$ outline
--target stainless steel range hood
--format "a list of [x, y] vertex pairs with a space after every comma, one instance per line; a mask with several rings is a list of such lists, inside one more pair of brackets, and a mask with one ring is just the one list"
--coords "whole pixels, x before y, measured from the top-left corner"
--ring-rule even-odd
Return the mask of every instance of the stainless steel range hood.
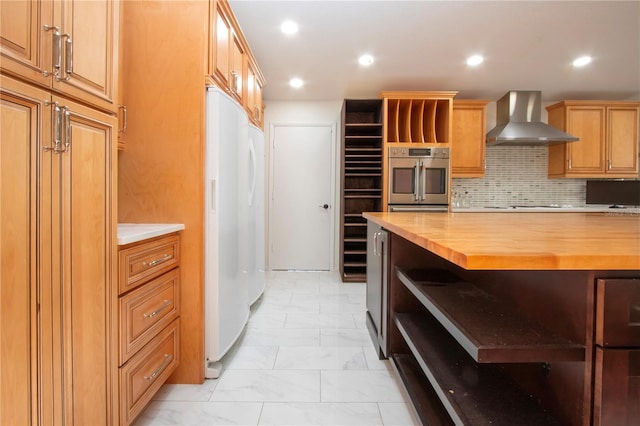
[[541, 91], [510, 91], [497, 101], [497, 107], [496, 126], [486, 134], [486, 141], [488, 146], [497, 145], [510, 146], [521, 145], [525, 146], [538, 145], [548, 145], [554, 143], [579, 141], [579, 139], [541, 121]]

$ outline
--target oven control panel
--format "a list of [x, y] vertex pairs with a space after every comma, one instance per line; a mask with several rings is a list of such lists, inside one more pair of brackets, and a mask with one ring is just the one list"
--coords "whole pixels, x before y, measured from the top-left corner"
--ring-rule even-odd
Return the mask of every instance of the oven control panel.
[[392, 158], [419, 157], [449, 159], [449, 148], [417, 148], [395, 147], [389, 147], [389, 157]]

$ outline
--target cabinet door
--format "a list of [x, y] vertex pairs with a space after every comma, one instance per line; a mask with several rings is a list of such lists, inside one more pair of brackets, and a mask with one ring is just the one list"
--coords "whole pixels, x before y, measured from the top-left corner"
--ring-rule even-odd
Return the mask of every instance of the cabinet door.
[[220, 6], [220, 2], [215, 2], [215, 27], [214, 42], [215, 50], [213, 55], [214, 59], [213, 64], [213, 72], [214, 76], [220, 83], [224, 87], [229, 87], [229, 77], [231, 68], [230, 61], [230, 50], [231, 28], [230, 22]]
[[112, 367], [115, 363], [111, 356], [110, 344], [112, 339], [110, 324], [114, 314], [111, 302], [112, 282], [115, 278], [113, 267], [115, 263], [115, 229], [112, 193], [115, 189], [112, 165], [116, 127], [116, 118], [79, 105], [59, 100], [66, 117], [64, 142], [69, 144], [68, 151], [60, 155], [62, 163], [61, 184], [61, 254], [62, 272], [61, 276], [64, 359], [64, 401], [66, 421], [70, 424], [113, 424], [110, 413]]
[[60, 24], [62, 35], [62, 70], [60, 79], [54, 79], [53, 88], [112, 112], [117, 112], [116, 92], [117, 64], [118, 51], [119, 2], [104, 0], [67, 0], [57, 3], [54, 13]]
[[245, 57], [245, 53], [244, 48], [240, 40], [232, 30], [230, 49], [230, 60], [231, 66], [229, 78], [229, 87], [232, 94], [239, 100], [241, 104], [244, 104], [243, 93], [243, 79], [244, 73], [243, 73]]
[[124, 87], [125, 80], [124, 75], [125, 64], [127, 63], [126, 54], [125, 50], [130, 42], [130, 35], [125, 35], [124, 16], [124, 11], [127, 4], [121, 4], [119, 12], [119, 22], [118, 26], [119, 30], [118, 53], [118, 84], [117, 97], [118, 101], [117, 105], [118, 109], [118, 150], [124, 150], [126, 145], [127, 115], [127, 99]]
[[386, 341], [387, 329], [387, 291], [388, 273], [387, 269], [388, 253], [388, 233], [382, 229], [379, 225], [369, 221], [367, 224], [367, 252], [366, 275], [366, 291], [367, 327], [368, 327], [379, 357], [382, 358], [387, 356], [387, 345]]
[[480, 177], [484, 176], [485, 170], [485, 131], [486, 127], [485, 120], [485, 109], [484, 105], [465, 104], [464, 102], [454, 102], [452, 124], [451, 157], [452, 177]]
[[47, 31], [42, 27], [46, 25], [53, 26], [53, 3], [49, 1], [0, 1], [0, 69], [4, 72], [18, 75], [40, 85], [47, 86], [51, 85], [51, 77], [45, 74], [52, 71], [52, 53], [51, 49], [53, 36], [53, 30]]
[[42, 100], [46, 98], [46, 92], [30, 87], [26, 87], [4, 77], [0, 77], [0, 238], [1, 244], [0, 269], [0, 407], [0, 425], [27, 425], [37, 423], [37, 384], [38, 374], [37, 351], [38, 347], [37, 297], [37, 258], [36, 221], [37, 163], [38, 149], [43, 142], [41, 128], [46, 109]]
[[640, 349], [604, 349], [597, 347], [595, 357], [594, 413], [593, 424], [597, 426], [630, 426], [637, 425], [640, 417]]
[[260, 79], [256, 78], [255, 83], [254, 104], [255, 102], [257, 118], [256, 119], [259, 128], [264, 128], [264, 116], [263, 111], [264, 113], [263, 96], [263, 85]]
[[256, 105], [255, 99], [256, 91], [256, 76], [253, 65], [251, 61], [247, 61], [247, 66], [245, 88], [245, 108], [251, 121], [255, 123], [257, 122], [257, 117], [255, 105]]
[[607, 135], [608, 139], [607, 150], [607, 173], [617, 174], [619, 173], [635, 175], [637, 178], [638, 170], [638, 146], [639, 142], [638, 138], [639, 134], [638, 128], [640, 107], [609, 107], [607, 110]]
[[251, 120], [255, 125], [261, 128], [263, 127], [262, 116], [262, 85], [257, 70], [257, 65], [248, 59], [247, 63], [246, 90], [246, 97], [245, 101], [246, 105], [246, 109]]
[[567, 132], [581, 139], [576, 142], [566, 144], [568, 164], [566, 165], [567, 169], [567, 174], [573, 175], [588, 174], [604, 174], [605, 170], [605, 107], [592, 106], [594, 107], [569, 107], [567, 110]]

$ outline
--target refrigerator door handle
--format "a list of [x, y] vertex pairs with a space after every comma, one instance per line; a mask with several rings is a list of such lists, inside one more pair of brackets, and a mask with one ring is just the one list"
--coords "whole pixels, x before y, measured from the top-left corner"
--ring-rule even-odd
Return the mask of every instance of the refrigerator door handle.
[[216, 185], [216, 181], [217, 180], [213, 179], [210, 181], [211, 189], [210, 187], [211, 205], [210, 207], [212, 212], [216, 212], [217, 202], [216, 195], [217, 197]]
[[252, 170], [252, 180], [249, 193], [248, 204], [251, 206], [253, 203], [253, 199], [255, 192], [256, 183], [257, 177], [257, 165], [255, 149], [252, 141], [249, 145], [249, 152], [251, 160]]

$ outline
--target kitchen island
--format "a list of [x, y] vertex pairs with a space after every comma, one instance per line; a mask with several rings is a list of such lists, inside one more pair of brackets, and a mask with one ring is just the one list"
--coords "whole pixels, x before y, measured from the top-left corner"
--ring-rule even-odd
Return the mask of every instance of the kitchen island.
[[618, 213], [363, 213], [364, 217], [390, 233], [387, 243], [388, 261], [384, 315], [389, 356], [392, 360], [409, 393], [419, 416], [425, 424], [512, 424], [632, 425], [640, 416], [640, 215]]

